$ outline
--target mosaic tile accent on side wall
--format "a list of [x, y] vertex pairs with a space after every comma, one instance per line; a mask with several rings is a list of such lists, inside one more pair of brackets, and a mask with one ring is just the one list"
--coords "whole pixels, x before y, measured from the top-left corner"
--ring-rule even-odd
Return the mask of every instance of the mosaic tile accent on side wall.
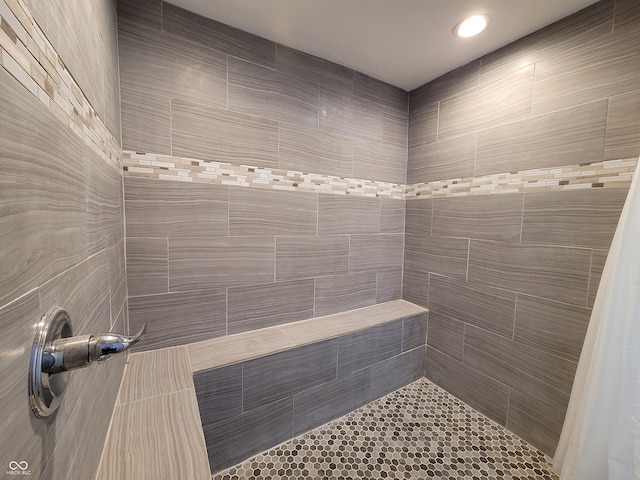
[[317, 428], [213, 476], [213, 480], [267, 479], [278, 480], [304, 478], [360, 479], [365, 478], [404, 478], [492, 479], [515, 478], [526, 480], [557, 480], [557, 476], [550, 471], [550, 458], [424, 378], [334, 421]]
[[172, 156], [123, 151], [124, 176], [144, 177], [165, 180], [307, 192], [312, 192], [397, 199], [431, 198], [525, 192], [556, 191], [597, 188], [614, 188], [629, 189], [637, 158], [613, 160], [558, 167], [453, 179], [407, 185], [302, 172], [216, 162]]
[[113, 137], [105, 125], [104, 120], [100, 119], [60, 57], [36, 22], [33, 16], [22, 0], [0, 0], [0, 65], [9, 73], [54, 114], [56, 118], [70, 129], [105, 161], [117, 169], [121, 169], [121, 150], [117, 140]]

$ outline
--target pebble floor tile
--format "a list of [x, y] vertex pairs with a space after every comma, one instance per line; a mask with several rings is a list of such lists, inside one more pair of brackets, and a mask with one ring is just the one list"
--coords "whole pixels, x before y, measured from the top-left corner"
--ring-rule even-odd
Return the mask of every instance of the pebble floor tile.
[[432, 478], [452, 480], [516, 479], [523, 480], [558, 480], [557, 476], [550, 471], [550, 460], [546, 455], [424, 378], [333, 421], [214, 475], [213, 480], [255, 479], [260, 480], [327, 479], [419, 479]]

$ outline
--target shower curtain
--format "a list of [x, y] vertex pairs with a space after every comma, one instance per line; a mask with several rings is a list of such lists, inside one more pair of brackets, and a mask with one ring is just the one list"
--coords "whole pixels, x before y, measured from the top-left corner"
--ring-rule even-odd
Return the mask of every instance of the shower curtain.
[[562, 480], [640, 480], [640, 174], [640, 160], [634, 173], [632, 182], [605, 265], [576, 374], [566, 417], [553, 465]]

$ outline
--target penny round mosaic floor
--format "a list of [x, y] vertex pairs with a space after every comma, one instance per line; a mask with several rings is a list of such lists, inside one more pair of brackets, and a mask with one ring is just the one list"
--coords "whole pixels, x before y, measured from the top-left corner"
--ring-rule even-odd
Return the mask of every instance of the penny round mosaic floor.
[[213, 480], [255, 479], [260, 480], [336, 479], [416, 479], [433, 478], [453, 480], [491, 480], [495, 479], [554, 480], [559, 478], [550, 471], [550, 459], [532, 446], [425, 379], [422, 379], [335, 420], [214, 475]]

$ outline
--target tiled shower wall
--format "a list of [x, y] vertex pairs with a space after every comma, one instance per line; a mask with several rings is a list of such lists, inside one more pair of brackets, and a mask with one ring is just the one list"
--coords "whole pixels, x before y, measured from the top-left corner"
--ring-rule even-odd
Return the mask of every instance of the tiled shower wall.
[[[571, 170], [581, 170], [594, 181], [577, 184], [558, 178], [538, 191], [525, 179], [501, 190], [472, 191], [469, 187], [459, 188], [454, 196], [437, 195], [407, 196], [403, 298], [429, 308], [426, 367], [427, 377], [551, 455], [558, 441], [585, 332], [605, 259], [628, 188], [629, 173], [640, 150], [640, 4], [635, 0], [605, 0], [410, 92], [408, 184], [443, 181], [449, 188], [474, 183], [473, 177], [485, 177], [494, 183], [518, 170], [538, 169], [539, 178], [571, 177]], [[620, 182], [597, 179], [605, 169], [597, 161], [631, 159], [609, 165], [627, 177]]]
[[[118, 2], [124, 156], [142, 158], [143, 168], [126, 163], [125, 190], [130, 321], [132, 330], [147, 321], [150, 332], [140, 348], [155, 349], [290, 322], [396, 299], [401, 296], [404, 231], [404, 203], [400, 186], [406, 182], [407, 93], [354, 71], [212, 21], [158, 0]], [[273, 176], [262, 189], [259, 178], [251, 187], [240, 187], [229, 175], [239, 168], [259, 175], [263, 168], [302, 179], [310, 174], [337, 182], [348, 180], [358, 190], [358, 184], [377, 184], [372, 194], [352, 195], [298, 191], [294, 186], [273, 187]], [[193, 176], [207, 165], [218, 165], [215, 184], [204, 178], [176, 178], [170, 167], [180, 161]], [[378, 188], [399, 191], [399, 196], [377, 197]], [[145, 160], [161, 174], [154, 175], [144, 165]], [[163, 170], [168, 178], [185, 182], [162, 180]]]
[[0, 398], [0, 471], [8, 470], [10, 462], [27, 462], [31, 478], [54, 479], [65, 478], [92, 479], [97, 468], [124, 366], [124, 358], [72, 373], [61, 407], [54, 416], [42, 421], [32, 416], [27, 399], [27, 375], [35, 325], [48, 308], [58, 304], [69, 311], [75, 335], [126, 329], [126, 287], [119, 112], [116, 10], [111, 0], [55, 2], [0, 0], [0, 216], [0, 366], [4, 380]]

